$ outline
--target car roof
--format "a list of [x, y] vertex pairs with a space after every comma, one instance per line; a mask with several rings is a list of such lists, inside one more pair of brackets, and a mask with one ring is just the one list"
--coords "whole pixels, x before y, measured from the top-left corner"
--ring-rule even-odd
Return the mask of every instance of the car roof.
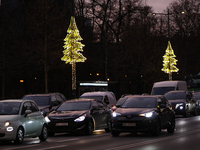
[[95, 92], [87, 92], [82, 94], [81, 96], [89, 96], [87, 95], [93, 96], [97, 96], [102, 95], [103, 96], [108, 94], [112, 94], [112, 92], [108, 91], [99, 91]]
[[18, 102], [29, 101], [33, 101], [31, 100], [16, 99], [7, 99], [5, 100], [0, 100], [0, 102]]
[[77, 99], [73, 99], [65, 101], [66, 102], [86, 102], [97, 101], [99, 100], [85, 98], [81, 98]]
[[55, 94], [62, 94], [60, 93], [41, 93], [39, 94], [28, 94], [23, 96], [23, 97], [28, 96], [49, 96]]
[[186, 93], [186, 91], [182, 90], [177, 90], [173, 91], [170, 91], [164, 94], [171, 93]]

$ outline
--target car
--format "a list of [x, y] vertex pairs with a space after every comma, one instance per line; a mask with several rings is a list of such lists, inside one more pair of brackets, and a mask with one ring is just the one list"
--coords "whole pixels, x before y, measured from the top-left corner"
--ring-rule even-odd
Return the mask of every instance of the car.
[[63, 132], [70, 133], [78, 133], [76, 132], [87, 134], [89, 135], [93, 133], [94, 130], [103, 129], [107, 132], [111, 131], [110, 130], [110, 123], [111, 111], [108, 106], [101, 101], [93, 99], [75, 99], [73, 100], [69, 100], [61, 104], [56, 110], [52, 112], [47, 116], [45, 117], [48, 123], [49, 135], [53, 136], [56, 133], [65, 133]]
[[80, 97], [80, 98], [84, 98], [95, 99], [100, 100], [106, 104], [111, 107], [116, 103], [116, 98], [113, 92], [107, 91], [98, 91], [94, 92], [89, 92], [83, 93]]
[[39, 110], [39, 109], [34, 101], [30, 100], [13, 99], [11, 100], [1, 100], [0, 103], [0, 141], [14, 141], [14, 143], [19, 144], [23, 143], [24, 138], [29, 137], [34, 137], [32, 138], [39, 137], [40, 141], [45, 141], [48, 137], [48, 127], [47, 123], [44, 118], [44, 117]]
[[172, 108], [175, 112], [175, 115], [182, 115], [183, 117], [187, 117], [191, 114], [195, 116], [197, 115], [197, 102], [195, 98], [191, 92], [187, 91], [183, 91], [179, 90], [181, 91], [172, 91], [165, 93], [164, 97], [165, 96], [168, 99], [172, 106]]
[[139, 132], [150, 133], [155, 136], [159, 135], [161, 131], [161, 129], [167, 129], [168, 133], [174, 133], [175, 125], [175, 114], [173, 110], [171, 109], [170, 104], [167, 99], [163, 96], [155, 95], [130, 95], [123, 103], [123, 104], [112, 113], [111, 120], [111, 132], [113, 136], [119, 136], [121, 132], [130, 132], [136, 134]]
[[45, 116], [51, 112], [51, 109], [55, 109], [62, 103], [67, 100], [63, 94], [59, 93], [50, 93], [46, 94], [32, 94], [24, 95], [22, 99], [27, 99], [35, 101], [35, 102], [38, 106], [40, 110], [43, 114]]
[[200, 92], [194, 92], [193, 95], [195, 98], [197, 102], [197, 113], [200, 113]]

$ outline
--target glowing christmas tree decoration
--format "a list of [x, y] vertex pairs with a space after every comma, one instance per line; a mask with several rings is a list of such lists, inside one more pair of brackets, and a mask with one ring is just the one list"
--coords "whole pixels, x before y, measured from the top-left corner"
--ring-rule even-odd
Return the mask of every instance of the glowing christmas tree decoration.
[[72, 15], [70, 22], [69, 29], [68, 27], [67, 33], [68, 33], [64, 40], [64, 44], [63, 48], [64, 48], [63, 52], [64, 56], [61, 59], [63, 62], [64, 60], [67, 65], [68, 63], [72, 64], [72, 90], [76, 90], [76, 62], [84, 62], [86, 59], [80, 52], [84, 50], [82, 48], [85, 46], [78, 41], [82, 40], [81, 36], [80, 36], [78, 28], [77, 28], [75, 20], [73, 16]]
[[168, 44], [165, 55], [163, 57], [163, 68], [160, 70], [164, 71], [164, 72], [169, 74], [169, 80], [172, 80], [172, 72], [177, 72], [180, 70], [175, 66], [177, 61], [175, 58], [176, 57], [172, 48], [170, 41], [168, 41]]

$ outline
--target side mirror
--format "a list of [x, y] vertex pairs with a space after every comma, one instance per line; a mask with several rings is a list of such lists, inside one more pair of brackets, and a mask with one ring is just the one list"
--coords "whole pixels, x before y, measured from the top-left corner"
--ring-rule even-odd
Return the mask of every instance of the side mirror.
[[25, 113], [24, 117], [25, 115], [25, 117], [29, 114], [33, 112], [30, 110], [26, 110]]

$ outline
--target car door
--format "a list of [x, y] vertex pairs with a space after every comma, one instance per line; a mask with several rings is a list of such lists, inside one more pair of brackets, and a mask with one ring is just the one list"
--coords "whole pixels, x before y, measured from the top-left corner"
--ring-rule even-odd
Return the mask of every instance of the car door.
[[25, 102], [23, 105], [21, 115], [23, 115], [23, 120], [22, 120], [24, 128], [25, 128], [25, 135], [29, 136], [31, 135], [35, 135], [38, 129], [38, 113], [34, 112], [28, 113], [30, 114], [25, 114], [26, 109], [27, 110], [31, 110], [32, 112], [32, 107], [31, 102]]
[[159, 113], [161, 121], [161, 124], [164, 125], [168, 123], [170, 117], [169, 113], [169, 109], [170, 109], [168, 105], [167, 107], [167, 100], [163, 97], [161, 97], [158, 99], [159, 103], [160, 112]]

